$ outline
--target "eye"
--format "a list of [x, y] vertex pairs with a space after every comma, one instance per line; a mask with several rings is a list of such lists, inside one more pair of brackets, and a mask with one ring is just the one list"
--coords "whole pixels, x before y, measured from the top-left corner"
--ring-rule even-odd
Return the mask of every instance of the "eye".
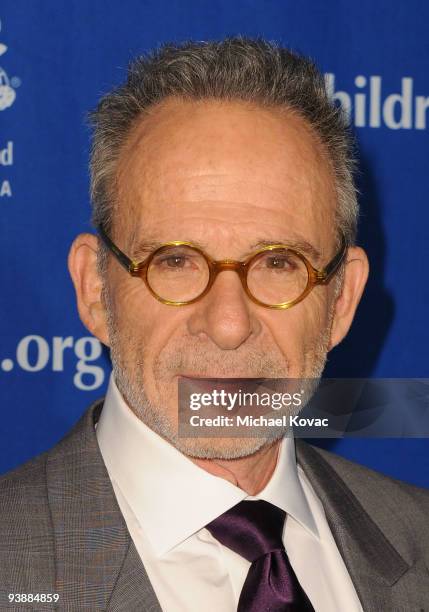
[[296, 270], [296, 261], [294, 257], [290, 254], [284, 253], [269, 253], [264, 255], [261, 259], [260, 263], [263, 268], [271, 270], [277, 270], [281, 272], [291, 272]]
[[159, 265], [164, 265], [168, 267], [175, 268], [183, 268], [186, 264], [186, 257], [179, 255], [169, 255], [160, 258], [156, 263]]
[[280, 269], [284, 269], [288, 266], [288, 262], [285, 257], [276, 256], [272, 256], [267, 258], [266, 259], [266, 263], [267, 267], [271, 268]]
[[161, 252], [154, 257], [151, 263], [151, 268], [156, 268], [159, 272], [164, 271], [185, 271], [190, 272], [198, 270], [201, 268], [201, 256], [190, 249], [170, 250], [166, 249], [165, 251]]

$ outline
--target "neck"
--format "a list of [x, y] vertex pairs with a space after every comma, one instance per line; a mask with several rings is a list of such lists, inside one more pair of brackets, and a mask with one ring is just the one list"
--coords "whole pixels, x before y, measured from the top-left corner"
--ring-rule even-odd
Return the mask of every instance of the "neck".
[[278, 454], [280, 446], [280, 439], [272, 444], [261, 449], [252, 455], [246, 457], [235, 459], [198, 459], [190, 457], [193, 462], [203, 469], [214, 475], [225, 479], [245, 491], [250, 495], [255, 495], [261, 491], [269, 481], [274, 471], [277, 461]]

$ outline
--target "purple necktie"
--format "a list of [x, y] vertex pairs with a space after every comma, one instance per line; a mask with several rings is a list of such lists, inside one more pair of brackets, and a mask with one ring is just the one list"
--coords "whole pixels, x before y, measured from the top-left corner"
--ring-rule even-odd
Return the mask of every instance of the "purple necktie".
[[299, 583], [290, 563], [283, 545], [282, 536], [285, 517], [284, 511], [268, 502], [261, 500], [256, 501], [242, 501], [206, 526], [212, 535], [223, 544], [248, 560], [251, 564], [240, 595], [237, 612], [306, 612], [315, 610]]

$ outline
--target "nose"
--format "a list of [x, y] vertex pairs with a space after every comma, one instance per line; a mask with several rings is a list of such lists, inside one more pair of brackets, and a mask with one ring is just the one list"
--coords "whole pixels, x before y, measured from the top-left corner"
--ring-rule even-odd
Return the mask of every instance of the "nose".
[[241, 281], [237, 273], [233, 271], [222, 271], [218, 275], [208, 294], [201, 301], [196, 303], [188, 321], [189, 332], [193, 335], [210, 338], [218, 347], [224, 350], [235, 350], [248, 339], [251, 334], [257, 334], [260, 329], [260, 323], [252, 311], [251, 303], [242, 286]]

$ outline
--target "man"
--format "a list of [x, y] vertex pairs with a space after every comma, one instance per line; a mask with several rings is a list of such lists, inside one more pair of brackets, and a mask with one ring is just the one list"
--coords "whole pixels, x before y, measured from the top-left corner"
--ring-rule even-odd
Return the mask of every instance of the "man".
[[[357, 210], [349, 136], [340, 113], [327, 99], [322, 77], [308, 60], [263, 41], [238, 38], [219, 42], [168, 46], [133, 63], [126, 84], [103, 98], [92, 116], [95, 130], [91, 164], [93, 219], [99, 235], [78, 235], [70, 251], [69, 268], [75, 286], [80, 317], [90, 332], [110, 347], [113, 371], [105, 400], [93, 405], [57, 447], [1, 478], [1, 609], [32, 609], [212, 611], [313, 610], [326, 612], [429, 610], [428, 492], [386, 477], [290, 437], [183, 437], [178, 434], [177, 395], [179, 378], [320, 378], [328, 352], [347, 335], [366, 282], [369, 267], [364, 251], [355, 245]], [[34, 600], [36, 593], [56, 594], [58, 602]], [[33, 603], [23, 603], [9, 594], [33, 594]]]

